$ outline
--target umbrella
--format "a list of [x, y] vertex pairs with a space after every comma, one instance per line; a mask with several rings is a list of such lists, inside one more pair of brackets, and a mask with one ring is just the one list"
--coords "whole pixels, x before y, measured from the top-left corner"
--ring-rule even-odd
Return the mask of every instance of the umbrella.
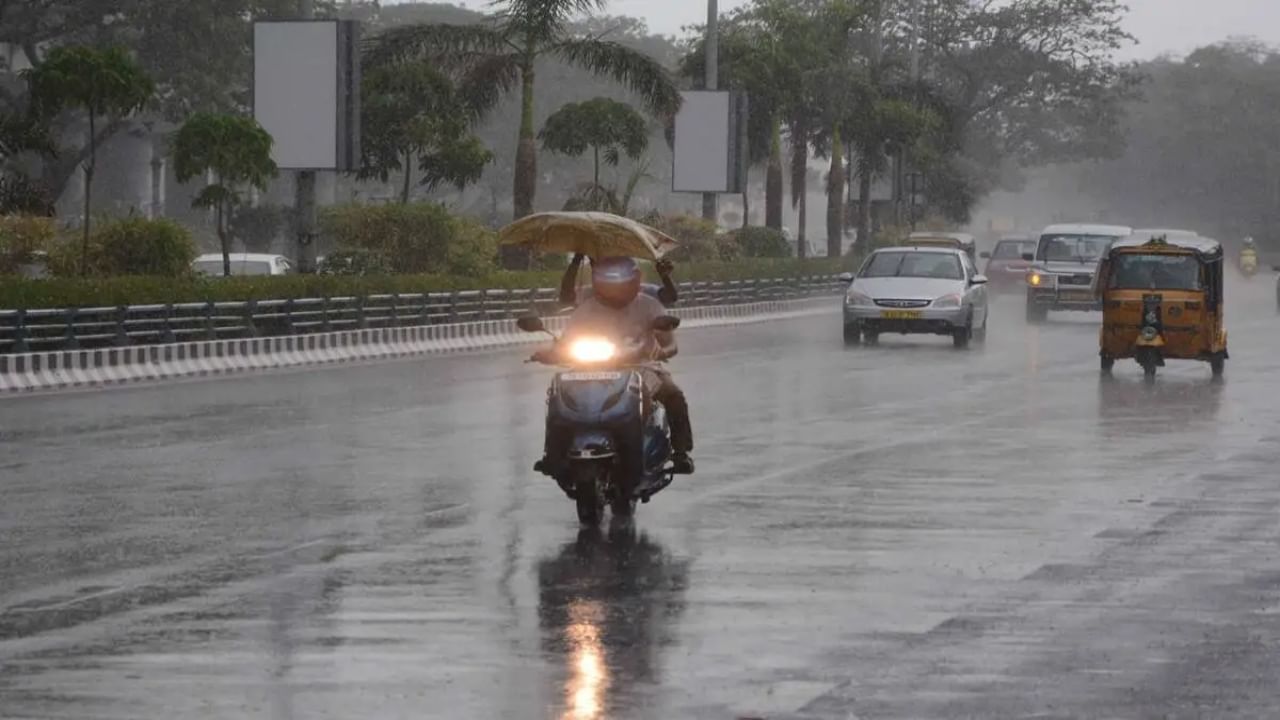
[[498, 232], [501, 244], [519, 246], [540, 252], [555, 253], [579, 253], [594, 258], [621, 256], [657, 260], [676, 248], [678, 244], [674, 239], [655, 229], [625, 217], [599, 212], [549, 212], [531, 215], [511, 223]]

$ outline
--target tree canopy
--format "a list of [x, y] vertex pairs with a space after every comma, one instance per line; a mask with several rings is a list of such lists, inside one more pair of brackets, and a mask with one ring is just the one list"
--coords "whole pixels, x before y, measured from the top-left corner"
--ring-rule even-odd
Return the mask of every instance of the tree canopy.
[[1200, 48], [1182, 59], [1159, 59], [1140, 66], [1147, 79], [1142, 98], [1129, 102], [1123, 126], [1126, 136], [1125, 152], [1113, 160], [1080, 166], [1075, 184], [1093, 197], [1100, 213], [1136, 224], [1190, 227], [1231, 241], [1250, 234], [1280, 249], [1280, 122], [1280, 51], [1247, 41], [1236, 41]]
[[571, 156], [580, 156], [590, 150], [593, 154], [593, 188], [600, 188], [600, 166], [601, 160], [612, 166], [618, 165], [623, 154], [637, 161], [648, 147], [648, 127], [643, 117], [627, 104], [605, 98], [596, 98], [585, 102], [567, 104], [550, 116], [539, 136], [545, 148], [553, 152]]
[[669, 71], [655, 58], [615, 41], [576, 33], [571, 23], [577, 15], [604, 9], [608, 0], [498, 0], [495, 13], [482, 23], [464, 25], [437, 23], [394, 27], [374, 39], [368, 58], [374, 65], [414, 58], [425, 59], [466, 70], [466, 85], [486, 94], [475, 105], [486, 105], [519, 86], [521, 90], [520, 120], [513, 172], [513, 201], [516, 218], [532, 213], [538, 180], [535, 138], [535, 80], [540, 59], [554, 58], [598, 76], [607, 77], [635, 92], [649, 110], [660, 116], [670, 116], [679, 107], [680, 97]]
[[88, 271], [88, 251], [91, 232], [91, 200], [98, 142], [97, 133], [100, 122], [116, 122], [143, 108], [152, 98], [154, 87], [152, 80], [135, 60], [123, 48], [111, 47], [100, 50], [83, 46], [69, 46], [52, 49], [41, 64], [24, 73], [30, 85], [31, 111], [36, 118], [51, 118], [67, 112], [82, 111], [88, 123], [88, 157], [83, 166], [84, 192], [82, 272]]
[[254, 119], [242, 116], [208, 113], [196, 113], [180, 128], [174, 139], [175, 175], [183, 182], [211, 174], [214, 179], [193, 198], [193, 206], [214, 209], [217, 217], [216, 224], [224, 260], [224, 274], [230, 276], [230, 238], [226, 227], [233, 207], [242, 202], [241, 189], [246, 185], [263, 190], [278, 170], [271, 156], [272, 138]]
[[388, 181], [392, 173], [402, 173], [401, 202], [409, 202], [415, 163], [422, 174], [419, 184], [431, 190], [441, 183], [449, 183], [461, 189], [479, 179], [493, 155], [471, 131], [471, 125], [485, 109], [472, 104], [465, 91], [460, 91], [448, 76], [423, 59], [372, 67], [364, 79], [362, 105], [362, 166], [359, 177]]

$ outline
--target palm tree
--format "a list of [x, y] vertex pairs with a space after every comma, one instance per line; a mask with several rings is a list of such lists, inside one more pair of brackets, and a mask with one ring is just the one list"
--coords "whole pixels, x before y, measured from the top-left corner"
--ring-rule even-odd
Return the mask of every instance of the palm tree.
[[575, 37], [568, 24], [575, 14], [603, 10], [608, 0], [494, 0], [498, 10], [483, 23], [472, 25], [429, 24], [395, 28], [372, 39], [367, 60], [375, 64], [413, 57], [425, 58], [460, 69], [468, 79], [462, 84], [482, 94], [473, 104], [490, 106], [518, 84], [521, 92], [521, 114], [513, 186], [514, 217], [518, 218], [533, 213], [537, 179], [537, 151], [535, 137], [535, 74], [537, 61], [548, 56], [613, 79], [636, 93], [650, 112], [663, 118], [673, 115], [680, 105], [680, 94], [672, 77], [658, 60], [615, 42], [593, 37]]

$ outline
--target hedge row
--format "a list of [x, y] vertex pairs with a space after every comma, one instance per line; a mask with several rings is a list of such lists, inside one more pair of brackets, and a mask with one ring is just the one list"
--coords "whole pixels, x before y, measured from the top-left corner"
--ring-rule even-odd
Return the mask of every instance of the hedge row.
[[[36, 280], [12, 278], [0, 279], [0, 309], [76, 308], [196, 302], [359, 296], [397, 293], [401, 294], [463, 290], [553, 288], [559, 285], [560, 273], [545, 272], [501, 272], [473, 277], [430, 275], [339, 276], [327, 275], [245, 276], [226, 278], [201, 278], [125, 277], [80, 279], [58, 278]], [[838, 260], [745, 259], [727, 263], [691, 263], [677, 266], [676, 281], [717, 281], [771, 277], [790, 277], [836, 273], [850, 268], [854, 258], [843, 258]]]

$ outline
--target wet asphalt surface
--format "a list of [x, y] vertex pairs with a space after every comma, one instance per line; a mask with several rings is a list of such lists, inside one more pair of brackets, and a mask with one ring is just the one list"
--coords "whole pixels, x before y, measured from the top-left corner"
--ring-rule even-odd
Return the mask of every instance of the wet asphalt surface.
[[1172, 363], [1151, 386], [1131, 362], [1105, 382], [1096, 369], [1096, 315], [1058, 316], [1043, 328], [1025, 326], [1017, 297], [999, 301], [985, 348], [961, 353], [943, 339], [886, 337], [879, 347], [845, 350], [835, 316], [687, 333], [673, 370], [692, 399], [700, 470], [641, 507], [635, 524], [580, 533], [570, 501], [529, 468], [540, 448], [542, 400], [549, 371], [521, 364], [518, 351], [128, 389], [0, 400], [0, 718], [150, 718], [1129, 718], [1274, 717], [1280, 707], [1280, 393], [1280, 329], [1270, 276], [1229, 287], [1231, 359], [1224, 382], [1211, 382], [1207, 364]]

